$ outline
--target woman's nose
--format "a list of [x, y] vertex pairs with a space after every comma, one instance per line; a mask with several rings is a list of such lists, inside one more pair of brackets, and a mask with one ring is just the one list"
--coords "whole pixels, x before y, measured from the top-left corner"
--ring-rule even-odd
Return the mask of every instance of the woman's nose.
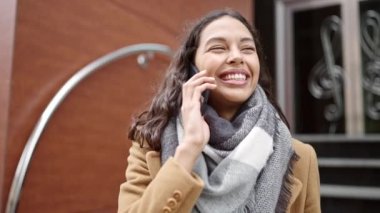
[[241, 49], [235, 48], [231, 48], [228, 56], [227, 63], [237, 63], [239, 64], [243, 62], [243, 59], [242, 54], [240, 50]]

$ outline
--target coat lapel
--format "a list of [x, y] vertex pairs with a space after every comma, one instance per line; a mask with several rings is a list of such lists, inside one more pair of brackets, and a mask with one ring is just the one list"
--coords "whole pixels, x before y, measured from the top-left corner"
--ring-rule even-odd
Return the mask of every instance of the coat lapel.
[[301, 192], [303, 185], [301, 181], [297, 178], [293, 176], [292, 177], [292, 182], [291, 195], [288, 206], [292, 206], [292, 205], [295, 201]]

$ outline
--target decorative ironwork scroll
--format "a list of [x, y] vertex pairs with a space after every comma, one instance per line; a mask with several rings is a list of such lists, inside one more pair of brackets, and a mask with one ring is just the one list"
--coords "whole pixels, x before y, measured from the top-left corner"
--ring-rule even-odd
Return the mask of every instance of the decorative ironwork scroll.
[[363, 15], [361, 19], [361, 45], [363, 52], [368, 58], [363, 67], [363, 76], [362, 81], [363, 87], [366, 91], [365, 99], [366, 103], [366, 114], [370, 119], [375, 120], [380, 120], [380, 101], [376, 100], [376, 96], [380, 96], [380, 14], [373, 10], [367, 10]]
[[321, 25], [320, 31], [323, 53], [323, 58], [316, 63], [312, 69], [309, 77], [308, 88], [313, 97], [320, 99], [333, 99], [333, 103], [329, 104], [324, 111], [324, 116], [327, 121], [329, 121], [329, 132], [332, 133], [336, 132], [336, 124], [342, 117], [344, 109], [342, 93], [343, 83], [343, 68], [335, 63], [335, 58], [342, 54], [338, 50], [341, 44], [341, 19], [337, 16], [333, 15], [326, 18]]

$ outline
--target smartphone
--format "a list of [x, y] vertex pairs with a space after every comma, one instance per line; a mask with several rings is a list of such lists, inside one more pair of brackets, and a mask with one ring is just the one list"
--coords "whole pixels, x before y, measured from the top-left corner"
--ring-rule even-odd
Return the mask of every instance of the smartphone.
[[[189, 79], [194, 75], [199, 72], [199, 71], [195, 65], [193, 64], [191, 64], [191, 67], [189, 71]], [[203, 102], [201, 103], [205, 104], [207, 103], [209, 96], [209, 91], [207, 90], [202, 93], [203, 98]]]

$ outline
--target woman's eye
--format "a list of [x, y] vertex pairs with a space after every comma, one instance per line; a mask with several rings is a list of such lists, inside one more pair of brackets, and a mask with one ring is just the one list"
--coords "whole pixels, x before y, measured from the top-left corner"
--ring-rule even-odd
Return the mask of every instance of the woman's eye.
[[223, 52], [225, 49], [225, 47], [221, 46], [212, 46], [214, 47], [210, 47], [209, 50], [213, 52]]
[[252, 53], [256, 51], [255, 47], [243, 47], [242, 50], [243, 52], [248, 53]]

